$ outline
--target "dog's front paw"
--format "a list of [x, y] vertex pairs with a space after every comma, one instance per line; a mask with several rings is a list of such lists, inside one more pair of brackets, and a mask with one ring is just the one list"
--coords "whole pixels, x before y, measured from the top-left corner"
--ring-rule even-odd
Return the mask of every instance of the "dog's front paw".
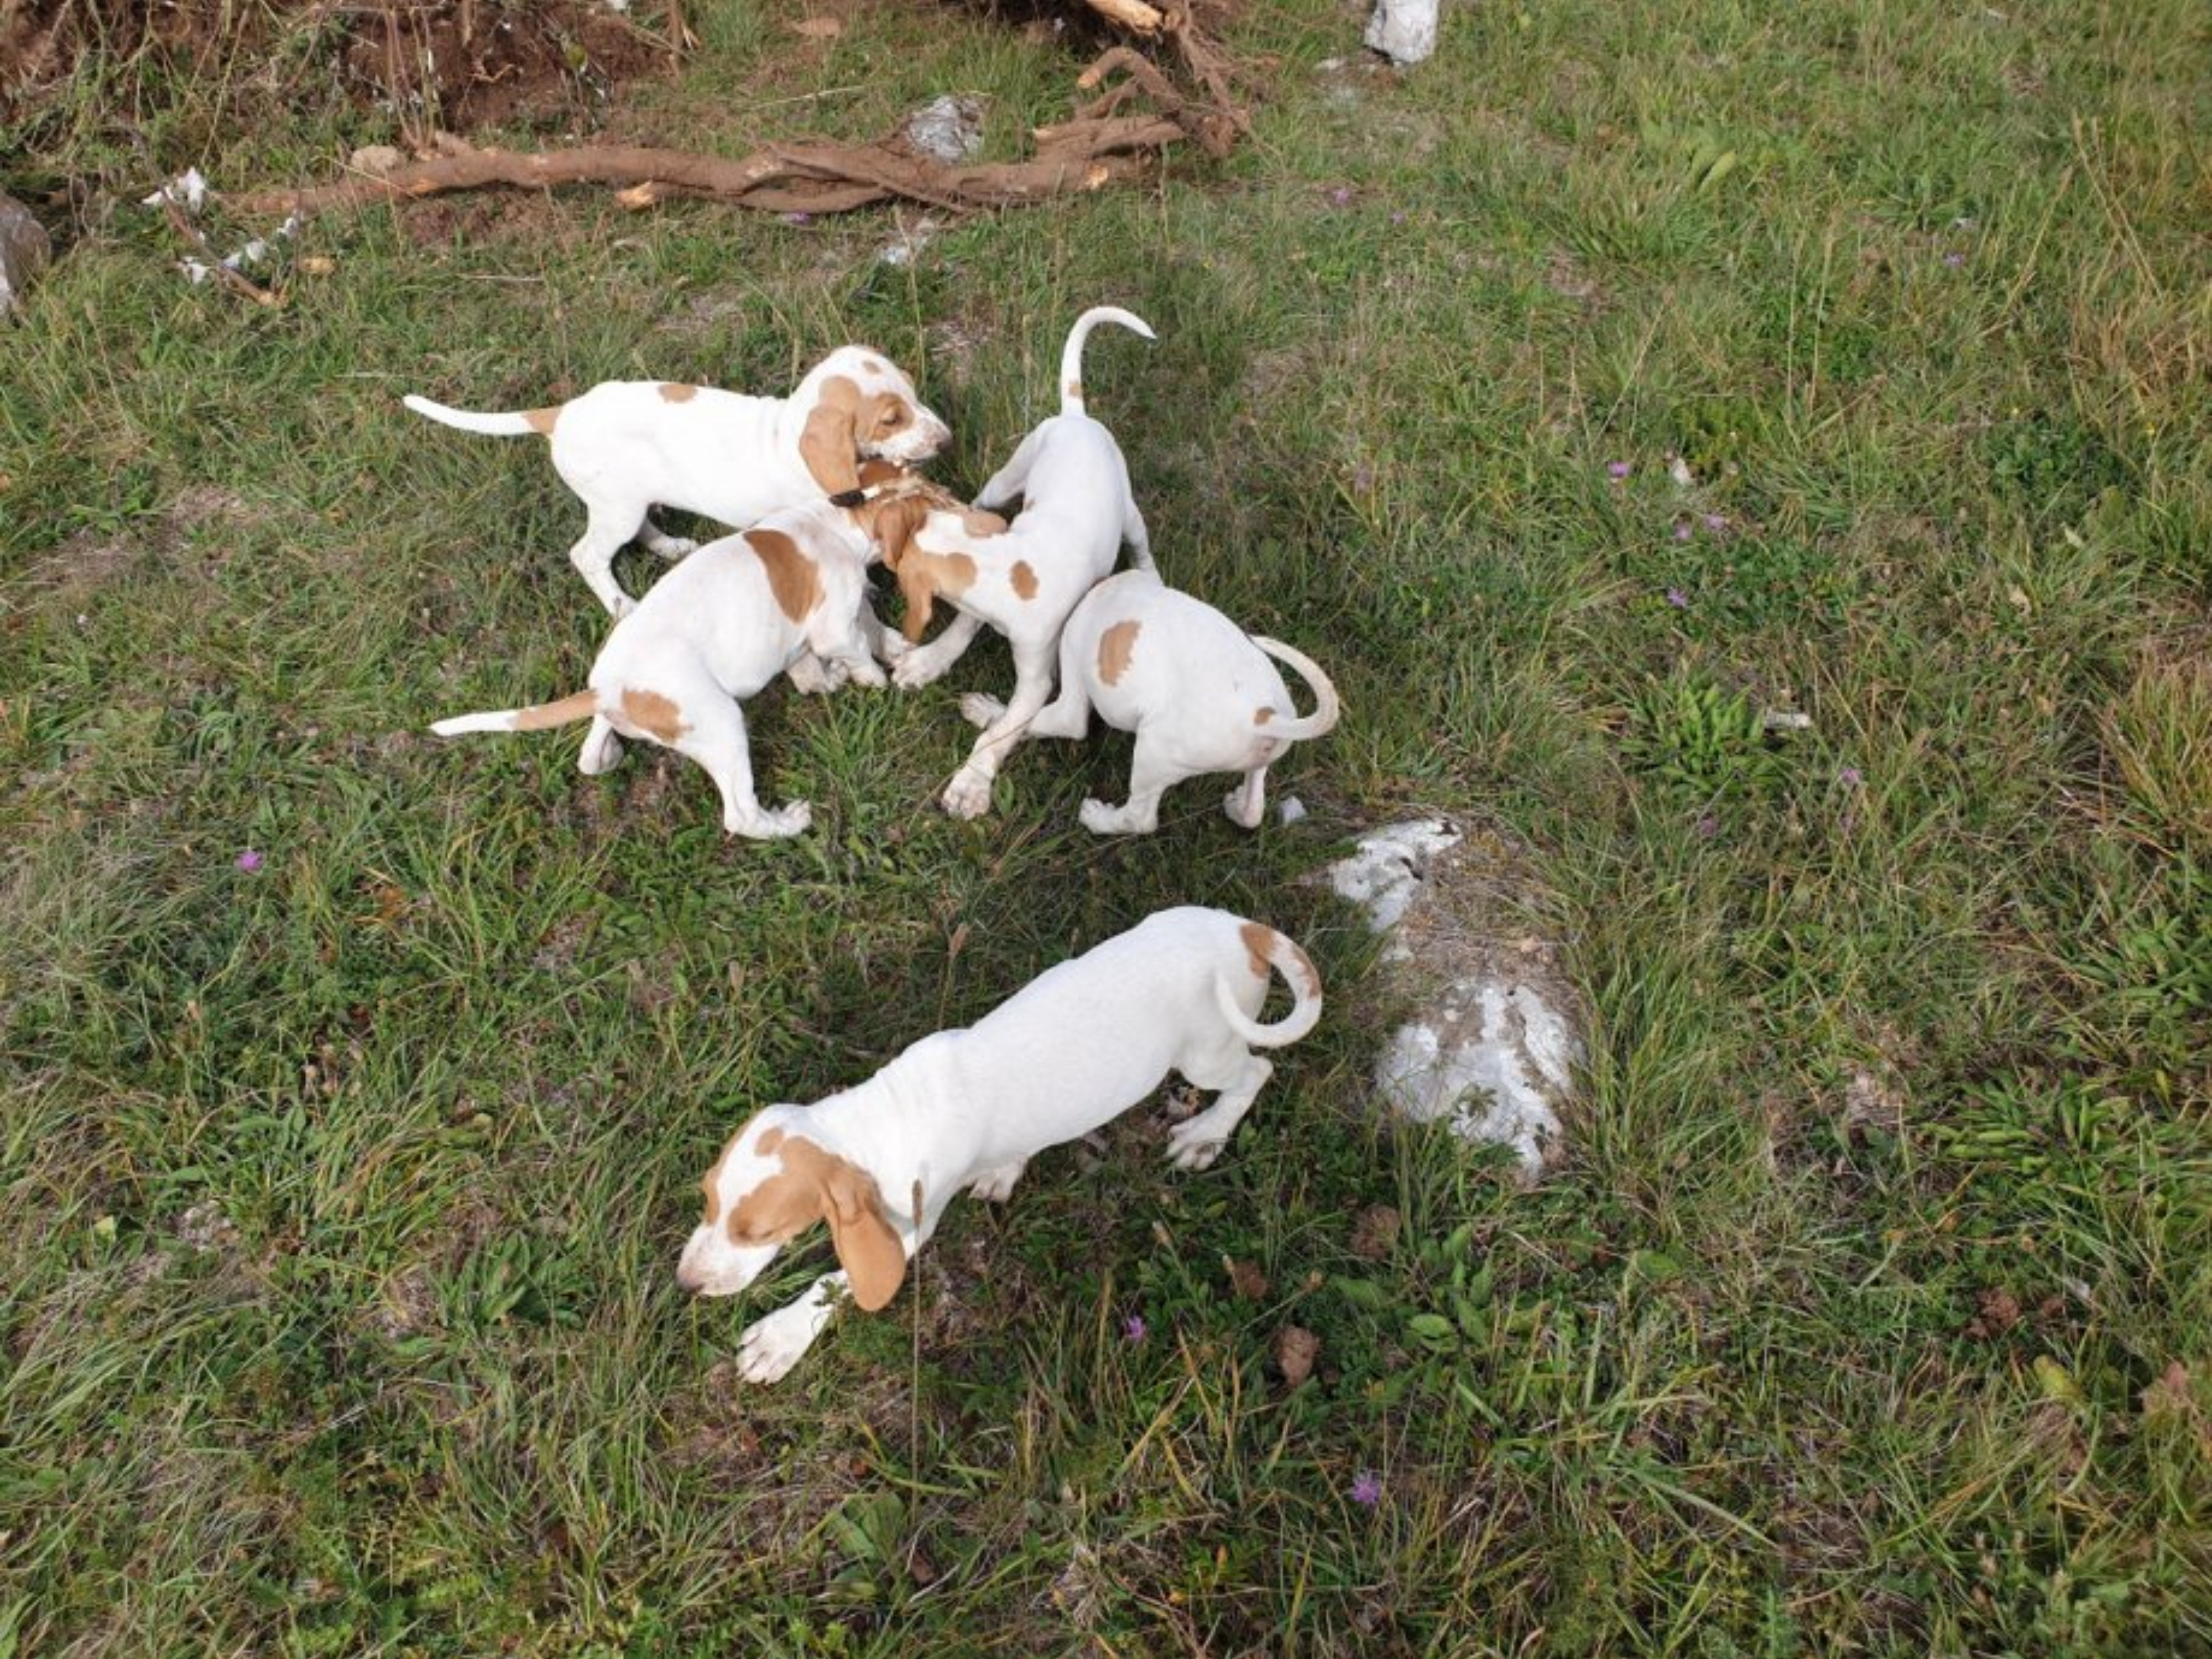
[[617, 592], [608, 601], [607, 607], [611, 621], [619, 622], [634, 613], [639, 607], [638, 601], [623, 593]]
[[951, 817], [966, 821], [982, 817], [991, 807], [992, 776], [972, 767], [964, 767], [950, 782], [941, 799], [942, 808]]
[[1017, 1183], [1025, 1168], [1025, 1161], [986, 1170], [974, 1180], [968, 1189], [970, 1195], [980, 1200], [994, 1204], [1006, 1202], [1011, 1197]]
[[889, 684], [889, 679], [883, 669], [871, 659], [859, 658], [848, 661], [845, 665], [848, 672], [850, 683], [870, 689], [884, 689]]
[[846, 672], [842, 664], [831, 663], [809, 654], [794, 659], [787, 670], [787, 676], [796, 691], [808, 695], [826, 695], [845, 684]]
[[911, 649], [894, 659], [891, 668], [892, 680], [902, 690], [919, 690], [934, 682], [943, 672], [941, 659], [934, 657], [926, 649]]
[[1139, 821], [1127, 806], [1115, 807], [1095, 799], [1087, 799], [1079, 809], [1079, 820], [1086, 829], [1101, 835], [1149, 834], [1157, 827], [1156, 823]]
[[1000, 700], [986, 694], [972, 692], [961, 696], [959, 708], [963, 718], [976, 727], [988, 729], [1000, 719], [1006, 712], [1006, 705]]
[[782, 1309], [756, 1322], [743, 1333], [736, 1358], [737, 1370], [742, 1380], [757, 1384], [772, 1384], [788, 1374], [807, 1351], [821, 1328], [821, 1320], [811, 1308], [797, 1307]]

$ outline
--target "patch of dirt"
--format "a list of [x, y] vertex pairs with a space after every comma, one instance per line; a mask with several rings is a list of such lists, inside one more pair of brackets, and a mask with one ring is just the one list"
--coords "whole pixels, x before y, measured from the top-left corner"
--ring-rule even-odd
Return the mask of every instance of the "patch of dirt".
[[244, 7], [231, 0], [30, 0], [0, 9], [0, 118], [58, 88], [92, 52], [118, 66], [141, 60], [165, 72], [139, 77], [140, 90], [172, 86], [188, 97], [194, 81], [222, 81], [233, 94], [285, 106], [321, 100], [334, 84], [362, 106], [393, 108], [409, 120], [453, 131], [595, 113], [623, 82], [667, 68], [665, 45], [599, 0], [356, 0], [341, 7], [325, 0], [274, 0]]

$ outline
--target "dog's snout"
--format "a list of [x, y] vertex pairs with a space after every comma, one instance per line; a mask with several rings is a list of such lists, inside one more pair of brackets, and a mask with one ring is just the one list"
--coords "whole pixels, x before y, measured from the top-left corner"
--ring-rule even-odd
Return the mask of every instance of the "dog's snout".
[[696, 1293], [701, 1287], [702, 1281], [697, 1271], [688, 1260], [679, 1261], [675, 1273], [676, 1280], [680, 1289], [690, 1293]]

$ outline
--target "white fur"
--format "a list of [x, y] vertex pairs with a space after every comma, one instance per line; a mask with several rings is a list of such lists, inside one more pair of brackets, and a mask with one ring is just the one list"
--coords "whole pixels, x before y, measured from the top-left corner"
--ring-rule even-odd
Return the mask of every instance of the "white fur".
[[[1266, 772], [1292, 742], [1323, 735], [1336, 725], [1340, 707], [1334, 686], [1311, 660], [1275, 641], [1249, 636], [1222, 612], [1164, 584], [1150, 572], [1131, 570], [1102, 582], [1079, 605], [1060, 634], [1059, 697], [1028, 726], [1030, 737], [1083, 738], [1093, 709], [1111, 726], [1136, 734], [1129, 799], [1118, 809], [1092, 799], [1082, 805], [1081, 822], [1097, 833], [1150, 833], [1157, 828], [1161, 795], [1176, 782], [1205, 773], [1242, 771], [1244, 782], [1223, 802], [1227, 816], [1243, 829], [1256, 829], [1263, 814]], [[1311, 716], [1299, 717], [1272, 658], [1289, 663], [1311, 687], [1318, 705]], [[1115, 628], [1135, 629], [1109, 683], [1101, 643]]]
[[[904, 655], [893, 668], [896, 684], [912, 690], [931, 684], [957, 661], [986, 622], [1008, 637], [1016, 665], [1016, 686], [1006, 705], [984, 697], [963, 705], [972, 720], [985, 707], [992, 710], [968, 758], [941, 797], [946, 811], [969, 819], [987, 812], [997, 769], [1051, 695], [1057, 641], [1065, 620], [1091, 586], [1112, 571], [1125, 539], [1139, 569], [1153, 568], [1147, 529], [1131, 492], [1126, 463], [1109, 430], [1085, 413], [1079, 377], [1081, 344], [1096, 325], [1110, 320], [1152, 339], [1150, 326], [1124, 310], [1097, 307], [1079, 319], [1063, 350], [1061, 412], [1036, 428], [976, 497], [976, 507], [990, 509], [1021, 496], [1023, 509], [1004, 533], [975, 536], [955, 513], [934, 514], [914, 540], [927, 553], [974, 560], [976, 579], [964, 592], [942, 595], [960, 614], [936, 640]], [[1027, 595], [1017, 586], [1017, 565], [1026, 571]]]
[[[1092, 1132], [1154, 1092], [1170, 1070], [1218, 1096], [1211, 1106], [1170, 1132], [1166, 1153], [1181, 1168], [1200, 1170], [1214, 1161], [1273, 1069], [1251, 1048], [1284, 1046], [1308, 1034], [1321, 1016], [1322, 988], [1310, 963], [1290, 940], [1267, 929], [1268, 962], [1291, 985], [1296, 1003], [1289, 1014], [1270, 1026], [1257, 1023], [1269, 981], [1254, 970], [1243, 921], [1222, 910], [1184, 907], [1161, 912], [1079, 957], [1051, 968], [971, 1028], [939, 1032], [915, 1042], [867, 1081], [811, 1106], [773, 1105], [745, 1125], [716, 1167], [714, 1213], [727, 1218], [779, 1165], [753, 1150], [769, 1128], [805, 1139], [866, 1173], [908, 1261], [929, 1238], [953, 1197], [963, 1190], [1003, 1201], [1032, 1156]], [[826, 1322], [845, 1278], [827, 1274], [793, 1303], [756, 1322], [742, 1337], [738, 1369], [749, 1381], [772, 1382], [791, 1369]], [[724, 1225], [701, 1224], [684, 1244], [677, 1274], [684, 1288], [708, 1296], [731, 1296], [754, 1281], [781, 1246], [738, 1246]]]
[[[588, 706], [556, 715], [556, 723], [591, 718], [578, 765], [587, 775], [605, 772], [621, 758], [623, 736], [662, 744], [695, 760], [711, 775], [721, 796], [725, 831], [760, 840], [796, 836], [811, 823], [811, 807], [803, 800], [779, 810], [763, 809], [756, 796], [742, 703], [787, 669], [801, 690], [825, 690], [849, 678], [876, 687], [886, 683], [871, 653], [866, 570], [872, 546], [859, 514], [823, 502], [773, 514], [750, 532], [711, 542], [662, 579], [632, 611], [617, 622], [590, 672]], [[771, 530], [787, 535], [817, 570], [822, 598], [802, 618], [788, 617], [775, 597], [765, 564], [747, 538]], [[641, 728], [624, 696], [640, 691], [668, 700], [685, 727], [671, 743]], [[521, 729], [527, 709], [513, 709], [441, 720], [430, 729], [440, 736]]]
[[[700, 387], [676, 402], [666, 382], [606, 382], [540, 416], [552, 418], [549, 448], [555, 470], [588, 509], [587, 526], [568, 556], [610, 613], [622, 618], [634, 605], [611, 573], [614, 556], [634, 537], [662, 558], [677, 559], [694, 551], [695, 543], [665, 535], [647, 516], [653, 505], [670, 507], [742, 528], [782, 509], [822, 500], [829, 490], [802, 459], [799, 439], [829, 379], [843, 375], [864, 394], [884, 392], [905, 399], [913, 417], [888, 439], [863, 438], [857, 453], [906, 465], [934, 456], [950, 434], [944, 421], [921, 404], [908, 377], [881, 354], [866, 347], [846, 346], [831, 352], [787, 398], [768, 398]], [[481, 434], [520, 435], [538, 429], [527, 412], [480, 413], [457, 410], [410, 394], [402, 402], [425, 417]]]

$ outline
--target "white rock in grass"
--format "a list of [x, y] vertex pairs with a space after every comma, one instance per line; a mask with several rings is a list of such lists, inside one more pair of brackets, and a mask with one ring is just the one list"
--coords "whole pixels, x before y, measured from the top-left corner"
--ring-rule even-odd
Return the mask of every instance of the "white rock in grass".
[[47, 232], [29, 210], [10, 196], [0, 192], [0, 316], [11, 310], [31, 278], [52, 261], [52, 242]]
[[945, 94], [908, 115], [903, 130], [908, 142], [921, 153], [946, 164], [957, 164], [973, 158], [983, 147], [983, 109], [978, 100]]
[[1364, 44], [1401, 65], [1412, 65], [1426, 60], [1436, 48], [1439, 0], [1379, 0], [1364, 35]]
[[1528, 1179], [1538, 1177], [1560, 1129], [1556, 1104], [1568, 1091], [1583, 1049], [1567, 1021], [1534, 986], [1482, 976], [1454, 981], [1425, 1015], [1395, 1031], [1376, 1064], [1376, 1087], [1386, 1103], [1419, 1122], [1442, 1121], [1464, 1139], [1510, 1147]]
[[1387, 932], [1401, 920], [1419, 891], [1423, 871], [1434, 858], [1460, 842], [1461, 834], [1442, 820], [1421, 820], [1388, 826], [1363, 838], [1354, 854], [1330, 867], [1331, 884], [1340, 895], [1367, 909], [1375, 932]]

